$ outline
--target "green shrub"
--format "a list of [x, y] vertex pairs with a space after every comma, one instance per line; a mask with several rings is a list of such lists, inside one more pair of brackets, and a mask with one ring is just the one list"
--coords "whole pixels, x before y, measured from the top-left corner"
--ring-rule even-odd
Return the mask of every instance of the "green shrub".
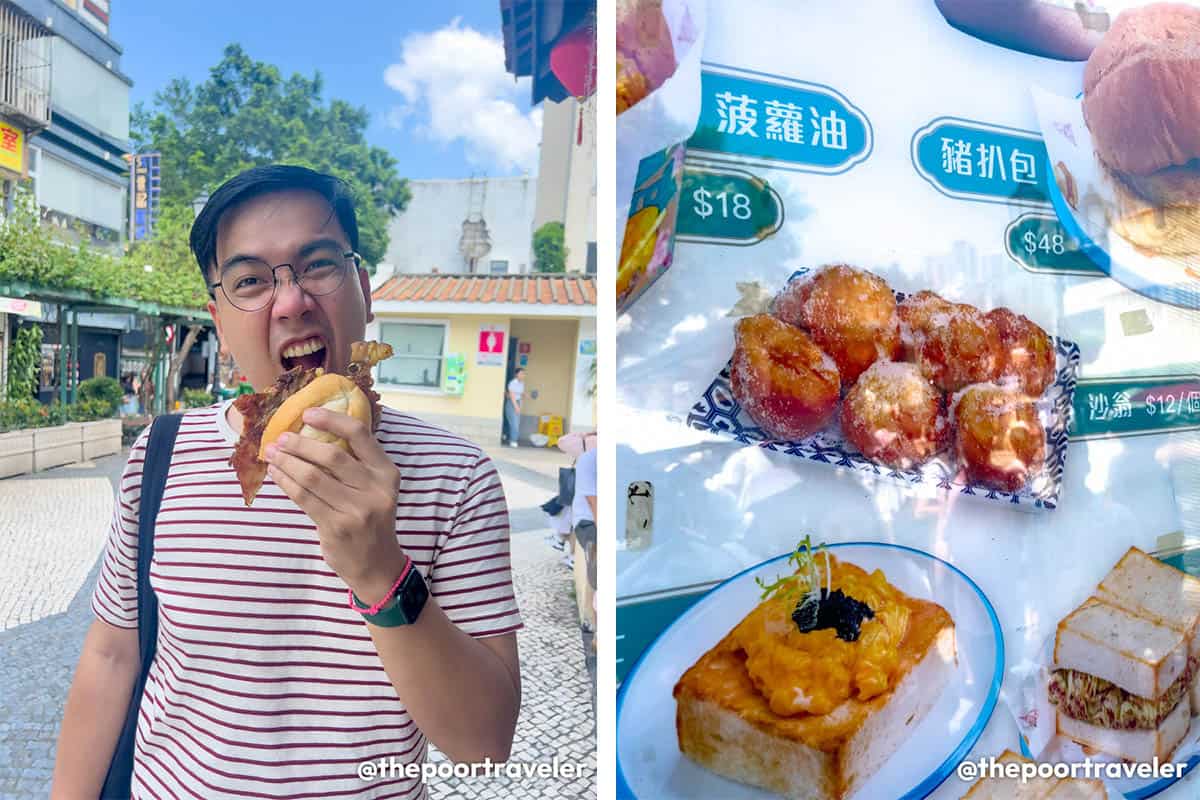
[[7, 395], [10, 400], [21, 400], [32, 399], [36, 389], [41, 357], [41, 346], [43, 335], [41, 327], [37, 325], [24, 326], [18, 331], [9, 348], [9, 368]]
[[124, 391], [119, 381], [114, 378], [106, 376], [98, 376], [82, 381], [78, 387], [78, 397], [79, 401], [99, 400], [105, 403], [111, 408], [103, 417], [111, 416], [119, 409], [123, 401]]
[[185, 389], [182, 394], [181, 401], [184, 408], [197, 408], [209, 406], [215, 402], [214, 396], [205, 390], [199, 389]]
[[43, 406], [35, 399], [31, 397], [17, 400], [10, 400], [0, 403], [0, 431], [16, 430], [42, 426], [46, 424], [42, 413]]
[[114, 411], [107, 401], [97, 398], [88, 398], [75, 404], [65, 405], [55, 401], [47, 406], [32, 398], [0, 402], [0, 432], [15, 430], [46, 427], [65, 424], [67, 422], [84, 422], [109, 418], [114, 415]]
[[55, 400], [48, 406], [41, 406], [45, 411], [45, 426], [53, 426], [62, 425], [69, 421], [70, 406], [63, 404], [59, 401]]
[[85, 422], [109, 418], [113, 416], [115, 410], [106, 400], [99, 398], [89, 398], [81, 400], [77, 403], [67, 407], [67, 413], [70, 421]]

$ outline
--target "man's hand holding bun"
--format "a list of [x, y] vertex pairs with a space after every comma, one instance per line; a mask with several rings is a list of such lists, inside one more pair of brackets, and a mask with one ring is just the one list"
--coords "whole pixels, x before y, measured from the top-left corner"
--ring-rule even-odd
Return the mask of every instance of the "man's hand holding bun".
[[395, 536], [395, 514], [401, 475], [374, 435], [369, 422], [327, 409], [310, 407], [301, 416], [303, 425], [342, 441], [346, 446], [286, 431], [264, 449], [270, 477], [316, 524], [324, 560], [365, 604], [373, 604], [385, 595], [403, 567], [405, 556]]

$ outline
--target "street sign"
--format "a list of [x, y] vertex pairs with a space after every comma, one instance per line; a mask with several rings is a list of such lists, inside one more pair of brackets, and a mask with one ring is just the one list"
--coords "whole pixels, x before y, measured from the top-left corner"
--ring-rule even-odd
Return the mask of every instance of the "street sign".
[[42, 305], [38, 302], [17, 298], [0, 297], [0, 313], [11, 313], [19, 315], [40, 318], [42, 317]]
[[10, 123], [0, 120], [0, 168], [4, 168], [20, 176], [24, 176], [24, 157], [25, 135], [23, 130]]

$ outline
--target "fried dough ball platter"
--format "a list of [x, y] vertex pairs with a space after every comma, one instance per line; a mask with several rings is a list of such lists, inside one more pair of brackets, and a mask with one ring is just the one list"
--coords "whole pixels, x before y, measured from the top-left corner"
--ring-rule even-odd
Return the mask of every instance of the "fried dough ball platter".
[[971, 384], [994, 381], [998, 377], [1002, 354], [1001, 341], [995, 325], [978, 309], [968, 304], [951, 303], [932, 292], [922, 291], [905, 299], [899, 306], [898, 313], [904, 352], [939, 389], [948, 392], [955, 392]]
[[895, 468], [908, 469], [921, 464], [948, 445], [950, 430], [946, 416], [943, 396], [913, 363], [877, 361], [862, 374], [843, 400], [841, 411], [841, 425], [844, 436], [868, 458]]
[[768, 314], [759, 314], [739, 320], [735, 333], [735, 347], [731, 363], [731, 388], [734, 396], [756, 424], [771, 436], [787, 440], [802, 439], [825, 427], [833, 417], [839, 400], [841, 384], [838, 369], [833, 360], [815, 344], [805, 332]]
[[951, 407], [951, 416], [955, 429], [959, 463], [970, 480], [1008, 492], [1016, 492], [1028, 483], [1030, 476], [1041, 468], [1045, 459], [1046, 437], [1033, 400], [1013, 387], [994, 384], [978, 384], [966, 388], [955, 397]]
[[775, 299], [772, 312], [785, 322], [806, 329], [814, 340], [836, 363], [843, 383], [850, 386], [874, 361], [895, 359], [899, 354], [899, 324], [894, 293], [883, 279], [869, 272], [844, 265], [831, 265], [822, 268], [809, 279], [794, 281], [784, 288]]
[[1001, 345], [1001, 361], [998, 375], [1001, 383], [1013, 378], [1021, 391], [1034, 398], [1039, 397], [1054, 380], [1056, 373], [1056, 357], [1054, 345], [1047, 332], [1024, 316], [1015, 313], [1007, 308], [996, 308], [986, 315], [997, 330]]

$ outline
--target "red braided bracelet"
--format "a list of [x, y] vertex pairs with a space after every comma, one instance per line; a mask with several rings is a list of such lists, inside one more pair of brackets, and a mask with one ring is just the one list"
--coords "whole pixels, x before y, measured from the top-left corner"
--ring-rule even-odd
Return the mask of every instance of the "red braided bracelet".
[[352, 609], [367, 617], [376, 615], [390, 602], [398, 588], [404, 580], [412, 567], [412, 557], [406, 557], [406, 563], [399, 576], [382, 599], [369, 608], [364, 608], [354, 594], [352, 589], [348, 589], [349, 604]]

